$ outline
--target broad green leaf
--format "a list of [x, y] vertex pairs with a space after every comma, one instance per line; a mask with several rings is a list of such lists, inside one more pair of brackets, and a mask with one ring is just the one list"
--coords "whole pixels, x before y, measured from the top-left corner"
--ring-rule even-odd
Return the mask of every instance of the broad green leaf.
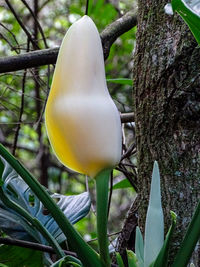
[[17, 247], [15, 246], [1, 245], [0, 248], [0, 262], [3, 263], [4, 263], [10, 267], [28, 266], [29, 267], [42, 267], [44, 266], [42, 252], [26, 248]]
[[121, 256], [119, 252], [116, 252], [116, 259], [119, 266], [120, 267], [124, 267], [124, 264]]
[[[50, 214], [45, 214], [42, 204], [23, 180], [7, 162], [0, 156], [1, 161], [0, 170], [2, 170], [2, 165], [3, 163], [2, 179], [1, 179], [3, 183], [2, 188], [4, 192], [10, 199], [14, 201], [30, 213], [33, 217], [37, 218], [54, 237], [59, 243], [63, 242], [65, 238], [62, 232]], [[45, 244], [46, 242], [38, 231], [31, 227], [29, 223], [22, 217], [12, 210], [6, 207], [0, 200], [0, 228], [11, 237], [19, 239], [32, 240], [34, 239], [41, 243]], [[57, 202], [57, 204], [61, 209], [72, 224], [76, 223], [78, 221], [85, 216], [86, 216], [89, 211], [90, 207], [90, 198], [87, 192], [78, 195], [70, 196], [65, 196], [63, 195], [50, 193], [51, 197]]]
[[172, 223], [172, 224], [169, 229], [167, 234], [162, 248], [158, 255], [158, 256], [155, 261], [153, 265], [151, 266], [156, 267], [163, 267], [167, 266], [168, 263], [167, 258], [168, 260], [168, 255], [170, 243], [171, 238], [175, 228], [176, 222], [176, 215], [175, 213], [171, 211]]
[[199, 45], [200, 43], [200, 5], [199, 1], [191, 0], [192, 1], [182, 0], [172, 0], [172, 6], [173, 10], [178, 12], [178, 13], [183, 19], [187, 24], [192, 32], [198, 43]]
[[172, 267], [181, 266], [187, 266], [188, 263], [194, 250], [196, 245], [199, 240], [200, 236], [200, 200], [196, 208], [195, 212], [189, 225], [186, 233], [182, 243], [181, 244]]
[[129, 188], [133, 188], [133, 187], [129, 181], [128, 179], [124, 179], [118, 182], [113, 186], [113, 190], [120, 189]]
[[163, 212], [161, 203], [160, 180], [160, 176], [158, 164], [155, 160], [154, 164], [152, 178], [151, 186], [149, 203], [148, 207], [146, 220], [145, 227], [144, 251], [144, 267], [149, 267], [150, 264], [155, 261], [163, 245], [164, 241], [164, 227]]
[[139, 267], [143, 267], [144, 265], [144, 244], [142, 234], [139, 227], [137, 226], [136, 230], [136, 234], [135, 249], [137, 260], [138, 258]]
[[116, 79], [106, 79], [107, 82], [120, 84], [124, 85], [123, 84], [132, 86], [133, 85], [133, 81], [131, 79], [123, 78], [118, 78]]
[[133, 251], [129, 250], [127, 250], [128, 265], [130, 267], [137, 267], [137, 260], [136, 256]]

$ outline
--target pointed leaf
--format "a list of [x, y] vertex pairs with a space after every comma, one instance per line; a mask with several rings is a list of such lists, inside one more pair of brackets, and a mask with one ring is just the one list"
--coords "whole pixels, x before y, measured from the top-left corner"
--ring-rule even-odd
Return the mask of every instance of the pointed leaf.
[[133, 187], [129, 181], [128, 179], [124, 179], [118, 182], [113, 186], [113, 190], [120, 189], [129, 188], [133, 188]]
[[175, 213], [171, 211], [172, 223], [172, 224], [169, 229], [167, 234], [162, 248], [157, 258], [152, 266], [155, 267], [163, 267], [167, 266], [168, 263], [167, 258], [168, 260], [168, 255], [170, 243], [171, 238], [175, 228], [176, 222], [176, 215]]
[[119, 252], [116, 252], [116, 259], [119, 266], [120, 267], [124, 267], [124, 264], [121, 256]]
[[139, 227], [137, 226], [136, 230], [136, 234], [135, 249], [137, 260], [138, 258], [139, 267], [143, 267], [144, 265], [144, 244], [142, 234]]
[[[65, 238], [62, 232], [50, 214], [45, 214], [43, 208], [42, 204], [23, 180], [7, 162], [1, 157], [1, 162], [3, 163], [4, 167], [2, 174], [2, 179], [3, 183], [2, 188], [7, 196], [29, 212], [32, 216], [37, 218], [45, 227], [56, 239], [59, 243], [63, 242]], [[31, 240], [35, 239], [39, 242], [44, 244], [46, 242], [39, 233], [27, 223], [27, 221], [12, 210], [6, 207], [0, 200], [0, 228], [13, 238]], [[90, 207], [90, 199], [89, 194], [86, 192], [79, 195], [71, 196], [66, 196], [58, 194], [54, 194], [50, 193], [52, 198], [57, 202], [57, 204], [61, 209], [72, 224], [76, 223], [78, 221], [85, 216], [86, 216], [89, 211]]]
[[130, 267], [137, 267], [137, 260], [136, 256], [133, 251], [129, 250], [127, 250], [128, 265]]
[[152, 178], [151, 186], [150, 197], [145, 226], [145, 230], [144, 251], [144, 266], [147, 267], [155, 260], [163, 245], [164, 239], [164, 227], [163, 212], [161, 204], [160, 180], [160, 177], [158, 164], [155, 160], [154, 164]]

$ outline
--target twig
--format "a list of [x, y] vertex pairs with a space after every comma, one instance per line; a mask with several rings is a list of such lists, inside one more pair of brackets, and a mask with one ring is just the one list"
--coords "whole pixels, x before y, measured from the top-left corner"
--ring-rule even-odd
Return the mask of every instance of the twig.
[[134, 122], [135, 121], [134, 114], [135, 113], [131, 112], [129, 113], [122, 113], [121, 116], [121, 120], [123, 123]]
[[[23, 55], [5, 57], [0, 59], [0, 73], [22, 70], [23, 69], [36, 67], [46, 65], [57, 63], [56, 62], [59, 49], [57, 46], [57, 48], [53, 48], [37, 51], [21, 54]], [[136, 15], [134, 11], [130, 11], [122, 17], [111, 24], [100, 34], [103, 46], [105, 60], [108, 57], [111, 45], [113, 44], [116, 39], [124, 33], [128, 31], [135, 26], [137, 22]], [[5, 1], [8, 2], [8, 0]]]
[[21, 21], [19, 17], [15, 11], [15, 10], [8, 0], [5, 0], [6, 3], [14, 16], [21, 27], [27, 36], [30, 42], [32, 43], [33, 47], [38, 49], [39, 48], [37, 44], [34, 41], [31, 35], [27, 29], [24, 25], [22, 21]]
[[123, 155], [122, 154], [121, 161], [120, 162], [126, 158], [132, 155], [133, 151], [135, 152], [134, 149], [136, 148], [136, 144], [134, 142]]
[[[17, 48], [13, 48], [15, 47], [12, 48], [17, 52], [15, 53], [20, 53], [20, 47], [15, 35], [14, 35], [12, 31], [7, 28], [4, 24], [0, 23], [0, 27], [1, 26], [5, 29], [11, 34], [17, 45]], [[19, 51], [16, 50], [19, 49]]]
[[34, 19], [35, 22], [41, 34], [45, 47], [48, 48], [48, 47], [44, 33], [40, 24], [38, 20], [33, 11], [25, 0], [21, 0], [23, 3], [27, 8]]
[[20, 128], [21, 127], [22, 117], [24, 109], [24, 99], [25, 85], [27, 70], [24, 70], [24, 72], [22, 80], [22, 87], [21, 102], [20, 112], [19, 117], [19, 121], [18, 119], [19, 125], [18, 123], [17, 128], [15, 134], [13, 147], [12, 154], [15, 155], [17, 144]]
[[[44, 245], [37, 243], [21, 240], [8, 238], [4, 238], [0, 237], [0, 244], [3, 244], [17, 246], [21, 247], [28, 248], [35, 250], [44, 251], [42, 252], [54, 253], [55, 255], [55, 252], [53, 248], [49, 246]], [[62, 251], [67, 255], [70, 255], [76, 257], [77, 257], [77, 254], [73, 252], [65, 250]]]
[[[19, 133], [21, 126], [22, 120], [22, 116], [24, 111], [24, 107], [25, 91], [25, 85], [27, 72], [27, 68], [26, 70], [25, 68], [22, 80], [22, 87], [21, 100], [21, 104], [19, 116], [19, 121], [18, 119], [19, 125], [18, 123], [17, 128], [15, 134], [13, 148], [12, 153], [15, 157], [15, 153], [17, 146], [17, 144]], [[30, 46], [29, 48], [30, 42], [28, 38], [27, 43], [27, 51], [29, 51]]]
[[[109, 237], [120, 234], [121, 232], [120, 230], [119, 232], [115, 232], [115, 233], [108, 234], [108, 238]], [[93, 238], [95, 239], [88, 240], [87, 243], [89, 243], [94, 242], [98, 240], [97, 238]]]
[[131, 10], [111, 24], [106, 27], [101, 34], [102, 43], [103, 43], [104, 58], [105, 58], [106, 60], [109, 55], [111, 45], [113, 44], [118, 37], [132, 29], [133, 27], [137, 25], [137, 19], [136, 12], [135, 10]]
[[89, 4], [89, 0], [86, 0], [86, 6], [85, 11], [85, 15], [88, 15], [88, 10]]
[[110, 177], [110, 190], [109, 194], [108, 207], [108, 217], [109, 215], [111, 203], [112, 194], [113, 190], [113, 172], [112, 170]]
[[132, 186], [135, 190], [137, 193], [138, 191], [138, 189], [135, 183], [135, 179], [133, 179], [133, 173], [128, 172], [124, 165], [121, 163], [116, 168], [116, 170], [117, 170], [121, 171], [126, 177], [129, 181]]

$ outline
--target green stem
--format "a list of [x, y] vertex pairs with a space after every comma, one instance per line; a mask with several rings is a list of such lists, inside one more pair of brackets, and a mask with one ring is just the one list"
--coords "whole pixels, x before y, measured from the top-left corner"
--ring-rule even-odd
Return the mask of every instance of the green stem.
[[96, 182], [96, 186], [97, 206], [97, 231], [98, 241], [100, 256], [101, 259], [104, 263], [106, 267], [110, 267], [110, 258], [108, 248], [107, 226], [108, 208], [108, 198], [109, 180], [111, 169], [106, 169], [98, 174], [95, 178]]
[[175, 260], [172, 266], [172, 267], [176, 267], [179, 266], [183, 267], [187, 266], [188, 263], [194, 250], [197, 243], [200, 237], [200, 200], [197, 206], [191, 222], [188, 227], [186, 234], [179, 250], [175, 258]]
[[0, 187], [0, 197], [3, 203], [8, 207], [12, 209], [22, 216], [36, 228], [44, 237], [52, 247], [53, 247], [59, 258], [63, 258], [65, 255], [65, 254], [57, 242], [53, 237], [40, 222], [39, 220], [33, 217], [25, 210], [17, 204], [9, 199], [4, 193], [2, 187]]
[[100, 260], [98, 255], [83, 239], [79, 234], [73, 227], [64, 214], [53, 200], [48, 193], [32, 175], [22, 166], [20, 162], [15, 159], [0, 143], [0, 154], [13, 168], [18, 173], [31, 189], [34, 193], [47, 209], [50, 213], [61, 229], [66, 237], [70, 246], [77, 254], [85, 266], [90, 267], [101, 267], [103, 266]]

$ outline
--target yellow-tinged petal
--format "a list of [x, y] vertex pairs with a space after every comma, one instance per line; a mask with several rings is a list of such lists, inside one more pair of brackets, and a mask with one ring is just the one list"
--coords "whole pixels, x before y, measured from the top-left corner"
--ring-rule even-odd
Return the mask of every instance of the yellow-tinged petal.
[[69, 168], [81, 173], [87, 174], [93, 177], [103, 169], [113, 167], [120, 161], [121, 155], [121, 125], [119, 113], [109, 94], [106, 84], [103, 53], [100, 37], [96, 27], [92, 20], [88, 16], [84, 16], [70, 27], [64, 38], [59, 52], [51, 88], [46, 107], [45, 116], [47, 130], [50, 141], [55, 153], [60, 161]]

